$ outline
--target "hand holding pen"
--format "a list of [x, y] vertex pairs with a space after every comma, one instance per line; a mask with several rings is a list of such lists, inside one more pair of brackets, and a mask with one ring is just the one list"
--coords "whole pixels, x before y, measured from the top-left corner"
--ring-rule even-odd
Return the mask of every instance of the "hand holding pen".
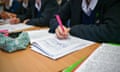
[[57, 29], [55, 30], [56, 34], [56, 36], [60, 39], [67, 39], [68, 38], [69, 32], [70, 29], [65, 27], [66, 26], [63, 26], [62, 22], [59, 15], [56, 15], [56, 18], [59, 25]]
[[64, 33], [62, 30], [60, 26], [58, 26], [58, 28], [54, 31], [56, 32], [56, 36], [60, 39], [67, 39], [69, 34], [69, 31], [70, 29], [63, 26], [64, 28]]

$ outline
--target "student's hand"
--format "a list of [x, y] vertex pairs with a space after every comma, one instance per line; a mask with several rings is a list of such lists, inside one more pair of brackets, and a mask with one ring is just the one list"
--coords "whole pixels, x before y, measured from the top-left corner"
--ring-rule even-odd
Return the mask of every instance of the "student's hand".
[[3, 11], [0, 13], [0, 17], [3, 19], [8, 19], [9, 17], [7, 12]]
[[15, 24], [20, 23], [20, 19], [15, 17], [14, 18], [10, 18], [9, 20], [10, 24]]
[[11, 13], [9, 12], [7, 13], [9, 17], [9, 18], [13, 18], [17, 17], [15, 13]]
[[4, 11], [3, 10], [0, 14], [0, 17], [3, 19], [7, 19], [16, 17], [16, 14]]
[[31, 19], [27, 19], [22, 22], [25, 24]]
[[69, 34], [70, 28], [65, 28], [67, 27], [63, 26], [64, 29], [64, 33], [60, 26], [59, 25], [55, 31], [56, 35], [59, 39], [67, 39]]

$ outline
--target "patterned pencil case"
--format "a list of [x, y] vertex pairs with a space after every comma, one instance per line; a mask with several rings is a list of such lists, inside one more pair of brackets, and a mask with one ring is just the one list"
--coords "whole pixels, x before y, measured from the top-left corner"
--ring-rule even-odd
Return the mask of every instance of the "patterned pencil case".
[[27, 49], [26, 48], [29, 43], [30, 42], [29, 37], [27, 32], [18, 32], [14, 33], [10, 33], [9, 36], [5, 36], [5, 35], [0, 33], [0, 47], [3, 51], [4, 50], [8, 52], [12, 52], [23, 49]]

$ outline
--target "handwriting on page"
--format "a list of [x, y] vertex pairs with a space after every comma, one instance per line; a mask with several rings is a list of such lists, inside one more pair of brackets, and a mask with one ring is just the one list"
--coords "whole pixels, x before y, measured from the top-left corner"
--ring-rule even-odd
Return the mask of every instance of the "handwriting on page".
[[56, 36], [51, 36], [41, 39], [38, 40], [33, 43], [36, 43], [37, 44], [37, 48], [41, 49], [41, 50], [50, 55], [55, 55], [53, 56], [57, 55], [62, 54], [66, 52], [68, 52], [68, 53], [74, 50], [78, 50], [80, 47], [84, 46], [89, 43], [91, 43], [91, 42], [83, 40], [70, 36], [68, 37], [70, 38], [63, 40], [59, 40], [61, 39], [56, 38]]
[[75, 40], [73, 40], [70, 38], [66, 40], [61, 40], [54, 38], [50, 38], [48, 39], [39, 41], [41, 42], [39, 43], [47, 47], [51, 47], [53, 49], [54, 48], [56, 50], [60, 50], [61, 48], [65, 48], [72, 45], [74, 43], [72, 42], [77, 43], [77, 41]]
[[108, 44], [103, 43], [103, 44], [92, 53], [92, 55], [90, 55], [88, 59], [73, 72], [120, 72], [120, 67], [119, 69], [120, 65], [120, 62], [119, 64], [120, 58], [120, 46], [115, 46]]
[[[33, 50], [40, 53], [53, 59], [56, 59], [68, 54], [77, 50], [79, 50], [94, 43], [95, 42], [88, 41], [78, 38], [71, 36], [68, 37], [70, 38], [63, 40], [61, 40], [57, 38], [55, 34], [49, 35], [51, 34], [47, 34], [47, 35], [44, 36], [46, 37], [40, 37], [39, 39], [35, 39], [32, 43], [32, 50]], [[44, 34], [43, 32], [42, 34]]]

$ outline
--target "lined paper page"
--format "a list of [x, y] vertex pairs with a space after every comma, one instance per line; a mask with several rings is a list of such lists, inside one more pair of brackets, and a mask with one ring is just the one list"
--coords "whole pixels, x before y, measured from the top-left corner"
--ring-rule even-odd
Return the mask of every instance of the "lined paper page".
[[120, 72], [120, 67], [119, 69], [120, 65], [120, 46], [115, 46], [108, 44], [102, 44], [88, 59], [80, 66], [74, 71], [77, 72]]
[[[43, 54], [53, 59], [56, 59], [70, 53], [75, 51], [78, 50], [79, 50], [88, 46], [92, 44], [94, 44], [94, 42], [89, 41], [78, 38], [71, 36], [69, 36], [69, 38], [65, 40], [61, 40], [57, 38], [55, 34], [48, 34], [50, 33], [46, 34], [43, 38], [43, 35], [41, 36], [39, 36], [39, 38], [34, 40], [34, 42], [32, 39], [32, 46], [31, 47], [33, 48], [31, 49], [40, 53], [42, 52], [42, 54], [45, 53]], [[43, 33], [40, 29], [41, 33], [40, 34], [45, 34], [45, 32]], [[29, 32], [29, 35], [32, 35], [30, 33], [32, 32]], [[36, 35], [38, 35], [37, 33]]]

